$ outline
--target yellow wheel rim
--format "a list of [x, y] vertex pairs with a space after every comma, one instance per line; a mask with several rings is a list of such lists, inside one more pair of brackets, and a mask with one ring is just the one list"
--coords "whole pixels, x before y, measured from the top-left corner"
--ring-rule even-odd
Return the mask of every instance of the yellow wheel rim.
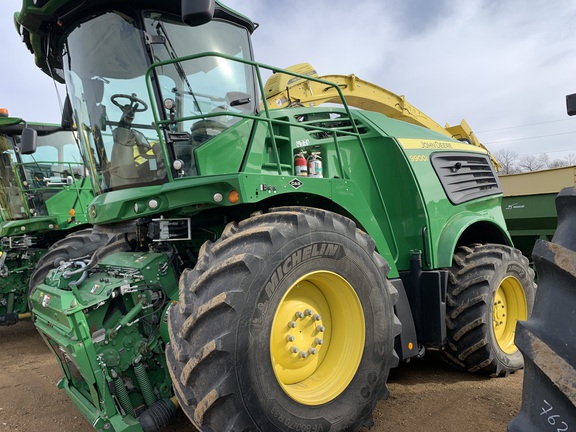
[[528, 318], [527, 303], [523, 287], [519, 280], [511, 276], [507, 276], [500, 284], [494, 296], [493, 310], [492, 313], [494, 335], [499, 346], [506, 354], [512, 354], [517, 351], [514, 341], [517, 320], [525, 320]]
[[361, 360], [365, 342], [365, 323], [363, 309], [354, 289], [344, 278], [332, 272], [324, 271], [316, 271], [308, 274], [299, 279], [289, 288], [279, 304], [272, 323], [270, 353], [273, 369], [278, 382], [286, 394], [299, 403], [312, 406], [324, 404], [334, 399], [344, 391], [353, 379]]

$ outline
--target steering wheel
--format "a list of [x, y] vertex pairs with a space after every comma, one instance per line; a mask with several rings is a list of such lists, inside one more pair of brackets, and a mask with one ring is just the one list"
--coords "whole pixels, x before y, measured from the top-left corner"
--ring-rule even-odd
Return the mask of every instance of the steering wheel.
[[[110, 99], [112, 103], [124, 111], [127, 106], [131, 108], [133, 113], [146, 111], [148, 109], [148, 105], [141, 99], [137, 97], [135, 93], [130, 95], [126, 94], [116, 94], [112, 95]], [[125, 105], [118, 102], [118, 99], [122, 99], [120, 98], [128, 99], [130, 103]], [[140, 104], [142, 106], [139, 110], [138, 108]]]
[[[120, 122], [120, 126], [124, 127], [129, 128], [137, 112], [142, 112], [148, 110], [148, 105], [141, 99], [137, 97], [135, 93], [130, 95], [126, 94], [116, 94], [112, 95], [110, 99], [112, 103], [122, 110], [122, 116]], [[122, 105], [117, 99], [128, 99], [129, 103]]]

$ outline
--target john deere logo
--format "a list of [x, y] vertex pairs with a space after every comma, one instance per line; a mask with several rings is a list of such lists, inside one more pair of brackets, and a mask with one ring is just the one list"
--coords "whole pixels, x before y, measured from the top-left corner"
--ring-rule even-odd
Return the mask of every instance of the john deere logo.
[[297, 189], [302, 186], [303, 183], [300, 180], [296, 178], [292, 179], [289, 184], [295, 189]]

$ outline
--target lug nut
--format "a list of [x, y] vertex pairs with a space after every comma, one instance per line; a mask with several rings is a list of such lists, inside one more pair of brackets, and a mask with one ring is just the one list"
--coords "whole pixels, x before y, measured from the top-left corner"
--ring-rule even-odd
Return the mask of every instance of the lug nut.
[[323, 339], [319, 338], [315, 338], [315, 343], [318, 345], [322, 345], [323, 343]]
[[292, 335], [288, 335], [287, 334], [286, 339], [289, 342], [293, 342], [295, 339], [296, 338]]
[[309, 316], [313, 314], [313, 311], [310, 309], [306, 309], [304, 313], [305, 313], [306, 316]]
[[323, 332], [325, 331], [325, 327], [321, 325], [318, 325], [320, 326], [316, 326], [318, 327], [316, 328], [318, 332]]
[[314, 348], [309, 348], [308, 353], [311, 355], [315, 355], [317, 352], [318, 351]]
[[297, 325], [295, 321], [290, 321], [288, 324], [289, 327], [291, 328], [295, 328]]
[[318, 314], [314, 314], [313, 318], [315, 321], [319, 321], [321, 320], [321, 316]]
[[292, 346], [291, 348], [291, 352], [294, 353], [298, 353], [299, 351], [299, 350], [296, 346]]
[[304, 314], [301, 312], [299, 311], [295, 313], [296, 318], [300, 318], [300, 319], [304, 317]]
[[308, 354], [307, 352], [303, 351], [302, 350], [299, 354], [302, 359], [303, 357], [303, 359], [307, 358]]

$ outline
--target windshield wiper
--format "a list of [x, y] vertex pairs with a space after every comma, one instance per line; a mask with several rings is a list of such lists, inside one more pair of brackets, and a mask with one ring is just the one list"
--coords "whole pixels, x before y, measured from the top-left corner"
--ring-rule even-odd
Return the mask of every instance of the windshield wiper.
[[[169, 37], [164, 25], [161, 21], [158, 21], [155, 27], [157, 32], [157, 36], [152, 39], [151, 43], [160, 43], [164, 45], [170, 57], [170, 59], [175, 60], [179, 58]], [[192, 88], [184, 70], [179, 62], [175, 62], [174, 66], [181, 80], [185, 83], [188, 88], [188, 93], [192, 96], [195, 106], [198, 110], [201, 116], [203, 114], [201, 110], [200, 105]], [[177, 93], [176, 88], [174, 93]], [[156, 39], [160, 39], [157, 42]]]

